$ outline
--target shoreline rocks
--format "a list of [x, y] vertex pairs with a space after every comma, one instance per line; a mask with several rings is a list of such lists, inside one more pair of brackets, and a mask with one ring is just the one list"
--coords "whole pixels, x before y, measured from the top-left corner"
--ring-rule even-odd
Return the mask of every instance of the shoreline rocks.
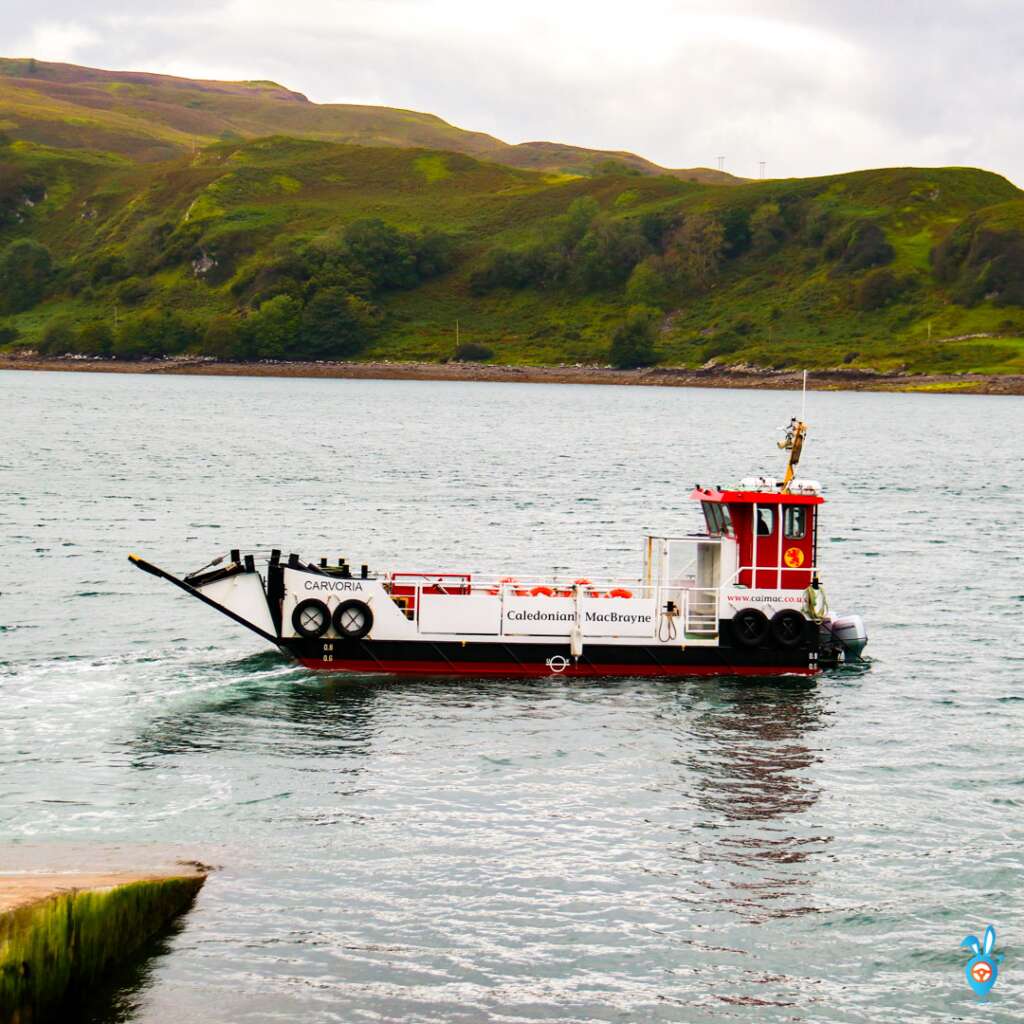
[[[263, 362], [241, 363], [220, 362], [204, 357], [181, 357], [133, 362], [96, 358], [48, 358], [31, 355], [0, 354], [0, 370], [26, 370], [222, 376], [294, 377], [538, 383], [797, 390], [802, 386], [802, 370], [790, 369], [776, 370], [751, 366], [705, 366], [700, 368], [658, 367], [620, 371], [610, 367], [579, 365], [549, 366], [524, 366], [455, 362], [396, 362], [387, 360], [360, 362]], [[808, 387], [813, 390], [833, 390], [1024, 395], [1024, 375], [974, 374], [969, 373], [909, 374], [898, 370], [884, 371], [842, 367], [809, 371]]]

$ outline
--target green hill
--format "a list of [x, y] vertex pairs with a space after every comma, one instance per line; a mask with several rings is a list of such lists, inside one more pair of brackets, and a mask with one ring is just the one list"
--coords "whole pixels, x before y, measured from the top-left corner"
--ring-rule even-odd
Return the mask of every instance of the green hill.
[[530, 142], [513, 146], [486, 134], [459, 129], [430, 114], [377, 106], [311, 103], [305, 96], [268, 81], [234, 82], [199, 81], [147, 73], [110, 71], [24, 59], [0, 59], [0, 127], [16, 138], [56, 147], [108, 151], [139, 161], [165, 161], [218, 141], [238, 141], [278, 134], [359, 145], [433, 148], [457, 152], [518, 167], [586, 176], [610, 165], [641, 174], [666, 174], [690, 180], [729, 184], [742, 180], [720, 171], [703, 168], [668, 170], [631, 153], [600, 151], [548, 142]]
[[[511, 363], [607, 362], [614, 334], [620, 360], [696, 367], [707, 363], [1024, 373], [1024, 193], [1000, 176], [972, 168], [885, 169], [816, 178], [718, 184], [675, 174], [639, 173], [624, 160], [590, 163], [573, 175], [566, 166], [515, 167], [497, 139], [460, 131], [430, 116], [375, 108], [318, 107], [272, 83], [206, 83], [38, 64], [34, 73], [47, 87], [26, 88], [27, 61], [7, 61], [0, 89], [0, 340], [50, 351], [114, 352], [125, 358], [190, 350], [231, 358], [355, 358], [438, 359], [452, 355], [455, 331], [485, 350], [465, 354]], [[372, 146], [347, 141], [360, 124]], [[247, 138], [263, 129], [288, 133]]]

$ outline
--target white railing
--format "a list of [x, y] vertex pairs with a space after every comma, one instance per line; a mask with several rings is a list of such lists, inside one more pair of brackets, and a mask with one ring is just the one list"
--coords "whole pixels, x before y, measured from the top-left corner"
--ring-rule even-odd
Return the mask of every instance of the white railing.
[[[448, 576], [423, 573], [417, 582], [386, 581], [386, 590], [420, 632], [424, 598], [490, 597], [496, 600], [494, 629], [485, 635], [501, 635], [513, 632], [505, 628], [505, 610], [510, 599], [562, 599], [567, 612], [573, 610], [573, 620], [564, 620], [566, 636], [577, 627], [593, 642], [595, 635], [620, 635], [587, 633], [583, 610], [593, 612], [601, 607], [613, 612], [620, 601], [650, 601], [651, 626], [643, 635], [655, 640], [667, 636], [676, 637], [680, 625], [685, 636], [711, 638], [718, 634], [719, 589], [688, 586], [678, 583], [672, 586], [650, 585], [635, 579], [611, 578], [579, 583], [551, 576], [519, 577], [481, 577], [474, 574], [461, 582]], [[638, 636], [636, 630], [622, 635]], [[625, 604], [624, 610], [637, 607]], [[457, 634], [459, 630], [454, 628], [449, 632]], [[524, 635], [517, 629], [514, 635]], [[599, 600], [600, 605], [588, 603]]]

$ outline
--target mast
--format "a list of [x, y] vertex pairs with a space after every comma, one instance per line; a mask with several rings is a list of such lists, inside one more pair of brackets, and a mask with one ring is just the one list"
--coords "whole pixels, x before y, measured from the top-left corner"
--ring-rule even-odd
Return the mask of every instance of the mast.
[[793, 417], [788, 425], [784, 440], [778, 442], [778, 447], [790, 452], [781, 488], [781, 493], [789, 493], [791, 484], [795, 476], [796, 467], [799, 462], [807, 430], [807, 426], [804, 420], [806, 409], [807, 370], [803, 372], [802, 406], [800, 419]]

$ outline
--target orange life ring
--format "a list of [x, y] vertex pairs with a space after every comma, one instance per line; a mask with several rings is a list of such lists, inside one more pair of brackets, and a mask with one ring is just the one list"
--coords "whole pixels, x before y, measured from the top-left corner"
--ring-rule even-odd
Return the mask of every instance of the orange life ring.
[[530, 591], [530, 595], [535, 597], [538, 596], [554, 596], [554, 591], [552, 588], [542, 585], [534, 586]]
[[628, 599], [633, 597], [633, 593], [625, 588], [614, 588], [608, 592], [607, 597], [612, 598], [624, 598]]
[[518, 597], [529, 596], [529, 591], [516, 584], [520, 583], [516, 577], [506, 576], [499, 581], [499, 589], [502, 587], [511, 586], [513, 595]]

